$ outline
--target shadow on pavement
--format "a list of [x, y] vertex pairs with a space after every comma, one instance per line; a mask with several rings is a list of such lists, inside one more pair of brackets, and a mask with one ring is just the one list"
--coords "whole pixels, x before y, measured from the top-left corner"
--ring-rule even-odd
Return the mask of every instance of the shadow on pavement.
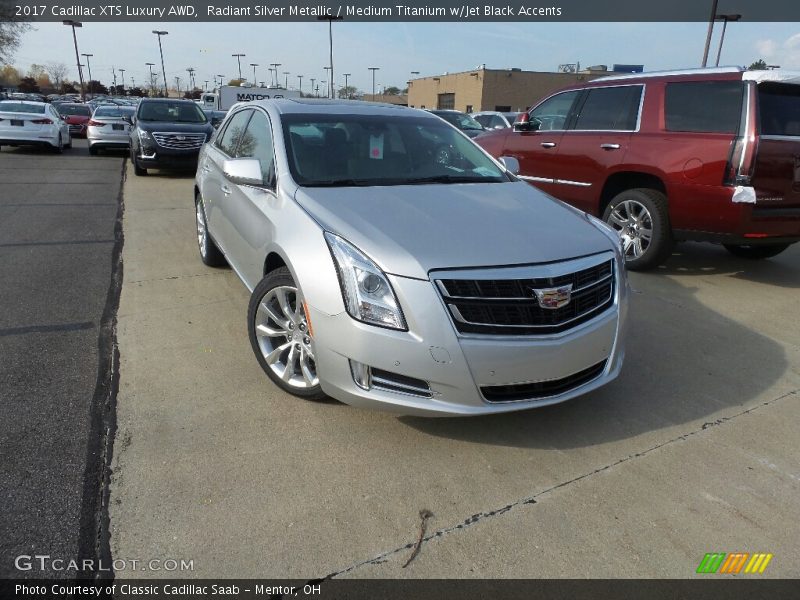
[[[585, 447], [632, 437], [651, 431], [697, 421], [713, 421], [720, 410], [736, 409], [747, 405], [782, 378], [789, 366], [782, 347], [771, 339], [714, 311], [696, 300], [694, 291], [659, 273], [632, 274], [630, 285], [639, 292], [632, 294], [626, 357], [621, 376], [613, 383], [590, 394], [562, 404], [512, 414], [475, 418], [426, 419], [415, 417], [399, 417], [402, 423], [431, 435], [491, 445], [538, 448], [564, 448]], [[714, 273], [739, 272], [732, 267], [742, 264], [739, 260], [723, 256], [724, 250], [710, 246], [685, 257], [686, 264], [709, 264]], [[798, 279], [791, 266], [761, 264], [764, 283], [795, 287]], [[671, 261], [668, 269], [678, 273], [681, 257]], [[755, 265], [745, 273], [756, 273], [759, 265]]]

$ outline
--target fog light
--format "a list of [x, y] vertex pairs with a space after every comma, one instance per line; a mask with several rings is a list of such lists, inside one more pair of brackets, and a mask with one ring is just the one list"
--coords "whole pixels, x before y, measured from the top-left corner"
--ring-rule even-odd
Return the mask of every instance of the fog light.
[[350, 360], [350, 366], [353, 379], [357, 386], [367, 391], [369, 391], [371, 387], [371, 374], [369, 366], [353, 360]]

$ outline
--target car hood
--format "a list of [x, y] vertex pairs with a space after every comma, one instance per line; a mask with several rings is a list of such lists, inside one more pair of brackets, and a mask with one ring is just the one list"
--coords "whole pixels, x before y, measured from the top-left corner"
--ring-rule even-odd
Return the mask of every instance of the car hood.
[[153, 121], [137, 121], [136, 125], [140, 130], [151, 132], [160, 132], [165, 131], [172, 132], [195, 133], [209, 133], [214, 130], [209, 122], [203, 123], [184, 123]]
[[523, 182], [331, 188], [298, 188], [295, 199], [323, 228], [347, 239], [372, 259], [387, 273], [426, 280], [430, 270], [470, 267], [517, 265], [559, 261], [613, 249], [610, 239], [575, 210]]

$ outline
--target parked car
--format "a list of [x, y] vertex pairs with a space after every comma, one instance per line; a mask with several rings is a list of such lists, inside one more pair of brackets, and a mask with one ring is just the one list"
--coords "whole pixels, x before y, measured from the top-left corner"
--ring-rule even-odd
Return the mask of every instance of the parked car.
[[87, 124], [91, 115], [91, 110], [88, 104], [74, 103], [59, 103], [57, 106], [58, 113], [62, 116], [69, 126], [71, 136], [76, 137], [86, 137]]
[[17, 146], [44, 146], [52, 148], [59, 153], [72, 146], [69, 127], [56, 110], [48, 103], [13, 100], [2, 100], [0, 104], [0, 145]]
[[469, 115], [479, 123], [487, 130], [510, 128], [520, 115], [519, 112], [482, 111], [480, 111]]
[[465, 113], [455, 110], [443, 110], [436, 109], [427, 111], [443, 119], [462, 131], [468, 136], [472, 138], [486, 132], [485, 128], [471, 117]]
[[128, 148], [130, 144], [130, 122], [136, 110], [132, 107], [99, 105], [94, 111], [87, 125], [87, 136], [90, 155], [96, 155], [100, 149], [118, 148]]
[[132, 120], [129, 137], [131, 161], [136, 175], [146, 175], [148, 168], [164, 168], [195, 169], [200, 148], [211, 136], [214, 130], [211, 124], [201, 109], [192, 100], [146, 98], [141, 101]]
[[511, 130], [496, 131], [476, 140], [493, 155], [515, 157], [521, 165], [520, 176], [552, 195], [602, 219], [617, 231], [624, 245], [629, 269], [645, 269], [657, 266], [669, 256], [675, 241], [692, 240], [720, 243], [735, 256], [757, 259], [775, 256], [800, 238], [800, 73], [781, 71], [744, 71], [738, 68], [716, 68], [608, 77], [560, 91], [534, 106]]
[[[209, 109], [199, 104], [214, 128], [217, 129], [224, 119], [228, 111]], [[200, 101], [194, 101], [197, 103]]]
[[[622, 364], [628, 288], [618, 237], [604, 223], [545, 195], [512, 176], [517, 161], [497, 162], [449, 124], [425, 111], [353, 101], [262, 100], [234, 106], [213, 140], [201, 150], [194, 189], [199, 253], [205, 265], [229, 264], [252, 292], [246, 321], [255, 358], [272, 381], [285, 391], [311, 400], [328, 395], [349, 404], [423, 415], [475, 415], [520, 410], [564, 401], [602, 386], [617, 377]], [[437, 159], [443, 146], [451, 149], [448, 164]]]

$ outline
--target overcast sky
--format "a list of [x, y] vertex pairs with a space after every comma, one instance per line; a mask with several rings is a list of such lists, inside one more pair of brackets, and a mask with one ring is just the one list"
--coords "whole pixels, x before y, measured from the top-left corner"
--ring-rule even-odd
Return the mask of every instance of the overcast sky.
[[[412, 71], [420, 71], [421, 76], [468, 70], [485, 63], [488, 68], [516, 67], [528, 70], [554, 71], [560, 63], [579, 61], [582, 67], [598, 64], [644, 64], [646, 71], [700, 66], [707, 27], [705, 23], [334, 23], [334, 67], [338, 86], [343, 85], [345, 72], [351, 73], [350, 84], [370, 93], [372, 79], [367, 67], [380, 67], [375, 83], [403, 88]], [[91, 64], [93, 77], [110, 84], [112, 66], [125, 68], [126, 85], [134, 77], [138, 85], [146, 81], [147, 62], [159, 63], [158, 45], [152, 29], [168, 29], [169, 35], [163, 38], [167, 76], [172, 86], [176, 75], [186, 81], [186, 68], [194, 66], [199, 86], [219, 73], [230, 79], [239, 76], [233, 52], [247, 54], [242, 60], [243, 77], [252, 79], [252, 62], [258, 63], [258, 80], [268, 80], [268, 63], [280, 63], [279, 72], [288, 71], [290, 87], [298, 85], [297, 74], [303, 74], [303, 90], [307, 90], [311, 79], [327, 80], [324, 66], [328, 64], [328, 23], [87, 23], [77, 32], [80, 52], [94, 54]], [[738, 23], [728, 24], [720, 65], [747, 65], [762, 57], [769, 63], [800, 70], [800, 23]], [[25, 35], [13, 63], [26, 72], [31, 63], [64, 62], [71, 67], [70, 77], [77, 79], [71, 30], [58, 23], [41, 23]], [[716, 26], [710, 61], [714, 63], [721, 24]]]

